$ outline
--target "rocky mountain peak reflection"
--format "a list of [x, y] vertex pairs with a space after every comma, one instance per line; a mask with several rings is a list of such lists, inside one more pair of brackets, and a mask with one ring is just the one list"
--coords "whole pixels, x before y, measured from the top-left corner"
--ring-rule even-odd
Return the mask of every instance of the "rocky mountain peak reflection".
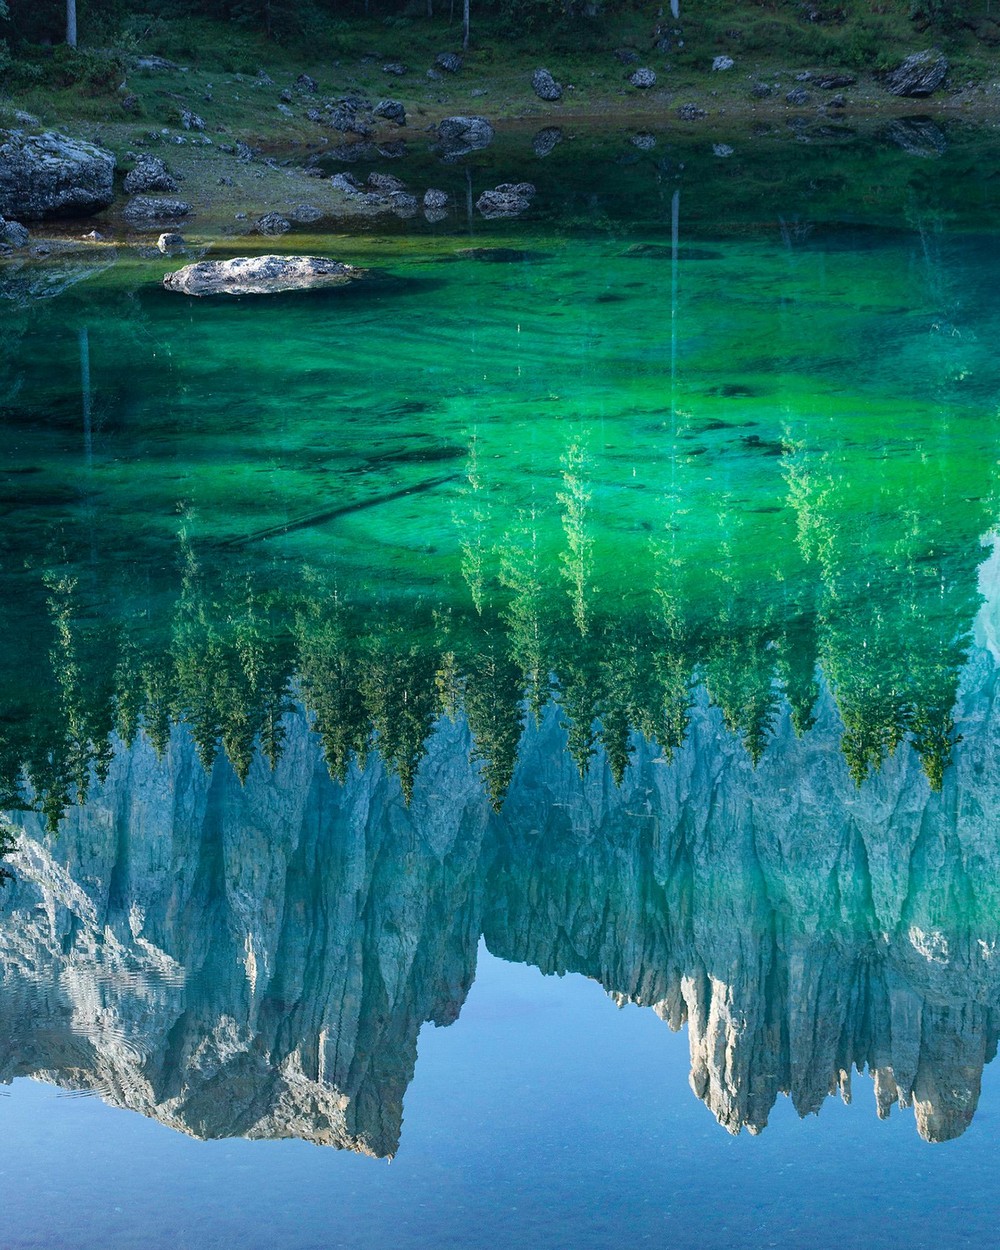
[[22, 834], [3, 899], [0, 1078], [31, 1075], [101, 1095], [197, 1136], [299, 1137], [385, 1156], [395, 1152], [421, 1023], [454, 1021], [473, 980], [479, 937], [502, 958], [593, 976], [617, 999], [650, 1007], [673, 1028], [689, 1028], [693, 1089], [729, 1131], [761, 1131], [780, 1092], [805, 1115], [838, 1090], [850, 1096], [852, 1068], [871, 1070], [880, 1115], [896, 1102], [913, 1106], [920, 1135], [934, 1142], [956, 1137], [969, 1125], [998, 1036], [1000, 738], [995, 699], [997, 671], [988, 604], [977, 626], [979, 643], [964, 669], [955, 716], [964, 738], [939, 792], [932, 790], [916, 753], [901, 747], [858, 788], [839, 744], [844, 727], [830, 692], [821, 691], [810, 730], [799, 736], [786, 698], [757, 767], [703, 690], [694, 697], [686, 739], [670, 759], [637, 733], [619, 786], [600, 744], [590, 771], [580, 775], [557, 707], [528, 722], [502, 809], [492, 805], [466, 717], [437, 719], [407, 803], [400, 777], [375, 753], [331, 780], [320, 739], [301, 710], [285, 716], [283, 750], [273, 769], [256, 757], [243, 784], [222, 755], [205, 771], [189, 733], [173, 732], [161, 760], [143, 736], [118, 748], [85, 805], [71, 809], [53, 838], [39, 813], [20, 814]]

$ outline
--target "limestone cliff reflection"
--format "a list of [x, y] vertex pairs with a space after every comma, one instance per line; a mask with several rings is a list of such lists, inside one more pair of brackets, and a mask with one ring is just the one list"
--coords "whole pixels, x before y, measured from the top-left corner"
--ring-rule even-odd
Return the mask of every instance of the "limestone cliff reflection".
[[23, 831], [3, 903], [0, 1076], [31, 1074], [132, 1107], [196, 1136], [300, 1137], [386, 1156], [396, 1151], [420, 1024], [455, 1020], [474, 976], [479, 936], [501, 957], [594, 976], [614, 997], [652, 1007], [670, 1026], [689, 1028], [693, 1088], [729, 1131], [762, 1129], [780, 1092], [805, 1115], [837, 1089], [849, 1096], [853, 1067], [872, 1071], [881, 1115], [895, 1102], [914, 1106], [919, 1133], [935, 1142], [960, 1135], [975, 1111], [983, 1067], [997, 1049], [1000, 888], [995, 830], [1000, 801], [995, 647], [989, 605], [978, 618], [978, 645], [964, 670], [955, 715], [964, 739], [938, 791], [932, 790], [916, 753], [900, 747], [858, 788], [838, 744], [844, 726], [829, 691], [820, 692], [810, 732], [797, 736], [788, 699], [778, 706], [768, 748], [756, 766], [703, 690], [692, 699], [687, 736], [669, 762], [656, 745], [634, 734], [619, 786], [601, 743], [583, 775], [571, 755], [558, 707], [528, 723], [500, 812], [489, 800], [466, 717], [436, 719], [408, 803], [399, 775], [375, 752], [331, 780], [322, 744], [301, 711], [286, 715], [274, 770], [257, 755], [243, 783], [222, 755], [206, 771], [190, 733], [174, 732], [160, 761], [145, 737], [118, 748], [85, 805], [72, 808], [53, 839], [40, 812], [17, 817]]

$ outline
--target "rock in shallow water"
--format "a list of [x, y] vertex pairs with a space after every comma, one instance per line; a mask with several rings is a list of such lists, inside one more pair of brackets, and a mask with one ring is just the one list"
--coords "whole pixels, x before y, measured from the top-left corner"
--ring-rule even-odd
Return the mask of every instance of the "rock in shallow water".
[[256, 257], [240, 257], [225, 261], [203, 261], [185, 267], [164, 277], [163, 284], [166, 289], [194, 296], [221, 295], [256, 295], [332, 286], [341, 286], [367, 276], [367, 270], [322, 257], [269, 255]]
[[0, 132], [0, 214], [27, 220], [87, 215], [108, 207], [113, 201], [114, 155], [95, 145], [54, 133], [28, 136], [19, 131]]

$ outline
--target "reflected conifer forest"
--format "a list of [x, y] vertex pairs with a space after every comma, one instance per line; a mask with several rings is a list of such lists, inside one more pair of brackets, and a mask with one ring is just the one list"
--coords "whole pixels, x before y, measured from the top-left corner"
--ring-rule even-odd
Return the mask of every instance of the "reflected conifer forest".
[[1000, 282], [993, 185], [954, 165], [881, 157], [885, 183], [850, 201], [843, 181], [875, 168], [878, 152], [789, 154], [781, 204], [762, 181], [735, 203], [725, 162], [648, 160], [622, 167], [633, 215], [572, 183], [544, 217], [480, 238], [444, 233], [342, 240], [347, 259], [383, 265], [378, 281], [359, 291], [192, 305], [156, 288], [149, 262], [129, 259], [29, 302], [22, 273], [3, 304], [0, 584], [0, 782], [6, 881], [0, 899], [0, 1080], [28, 1075], [132, 1109], [197, 1137], [297, 1138], [389, 1158], [405, 1147], [403, 1109], [422, 1025], [456, 1023], [476, 975], [479, 944], [505, 961], [592, 978], [619, 1004], [639, 1004], [688, 1037], [691, 1088], [730, 1133], [763, 1131], [781, 1094], [803, 1116], [871, 1081], [878, 1115], [909, 1106], [922, 1139], [943, 1143], [969, 1129], [1000, 1034], [1000, 740], [994, 699], [1000, 653], [1000, 554], [996, 549]]

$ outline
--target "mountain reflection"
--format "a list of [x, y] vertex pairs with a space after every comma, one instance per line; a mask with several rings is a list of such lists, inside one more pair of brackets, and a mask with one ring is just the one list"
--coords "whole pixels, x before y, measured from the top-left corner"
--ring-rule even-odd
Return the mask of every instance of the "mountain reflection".
[[[852, 1068], [871, 1070], [881, 1115], [895, 1102], [913, 1106], [920, 1135], [935, 1142], [959, 1136], [974, 1115], [983, 1067], [996, 1051], [1000, 892], [995, 827], [1000, 802], [993, 596], [977, 617], [976, 644], [962, 672], [955, 717], [964, 739], [935, 791], [914, 751], [899, 746], [859, 788], [840, 746], [844, 723], [828, 686], [820, 686], [803, 733], [787, 693], [774, 698], [767, 749], [755, 760], [702, 686], [689, 699], [686, 734], [669, 756], [640, 733], [626, 736], [627, 768], [612, 766], [616, 738], [603, 728], [582, 771], [561, 708], [550, 703], [527, 722], [499, 805], [493, 799], [470, 722], [488, 730], [496, 706], [507, 705], [502, 662], [477, 651], [489, 697], [450, 718], [427, 703], [411, 708], [413, 742], [386, 726], [378, 737], [397, 746], [344, 763], [351, 739], [314, 731], [302, 710], [284, 711], [273, 766], [255, 754], [242, 780], [222, 754], [208, 760], [195, 729], [173, 731], [158, 756], [148, 736], [116, 745], [84, 805], [71, 807], [53, 838], [40, 811], [17, 816], [22, 832], [3, 899], [0, 1079], [30, 1074], [134, 1108], [196, 1136], [300, 1137], [383, 1156], [396, 1151], [421, 1022], [455, 1020], [473, 979], [478, 937], [503, 958], [593, 976], [614, 998], [651, 1007], [673, 1028], [689, 1028], [693, 1089], [729, 1131], [762, 1129], [780, 1092], [804, 1115], [837, 1090], [850, 1096]], [[387, 710], [422, 664], [420, 650], [395, 643], [379, 682]], [[334, 661], [344, 639], [328, 621], [316, 643]], [[353, 697], [327, 661], [328, 697], [341, 706]], [[424, 757], [407, 784], [402, 765], [420, 738]]]

